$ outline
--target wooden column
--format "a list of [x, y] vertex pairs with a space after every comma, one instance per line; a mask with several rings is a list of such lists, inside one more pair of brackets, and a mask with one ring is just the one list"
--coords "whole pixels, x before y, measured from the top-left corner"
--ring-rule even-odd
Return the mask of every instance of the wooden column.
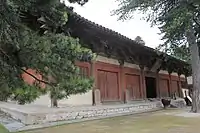
[[161, 98], [160, 94], [161, 96], [160, 91], [160, 83], [159, 82], [160, 80], [159, 75], [159, 71], [161, 70], [157, 70], [156, 73], [156, 83], [157, 93], [157, 97], [160, 98]]
[[[185, 75], [185, 84], [184, 88], [187, 88], [189, 91], [189, 95], [191, 98], [191, 88], [189, 88], [188, 83], [187, 77], [187, 73], [183, 74]], [[182, 90], [181, 91], [181, 97], [184, 98]]]
[[[93, 61], [91, 62], [90, 63], [90, 75], [95, 81], [95, 76], [94, 73], [95, 75], [94, 68], [95, 62]], [[94, 93], [95, 89], [95, 82], [94, 80], [92, 91], [92, 105], [96, 105], [95, 100], [95, 91]]]
[[185, 74], [185, 78], [186, 88], [188, 88], [188, 84], [187, 77]]
[[179, 97], [183, 97], [182, 94], [181, 79], [180, 76], [181, 74], [179, 72], [178, 77], [178, 92], [177, 92]]
[[169, 90], [168, 94], [169, 92], [169, 97], [171, 97], [173, 92], [172, 91], [172, 79], [171, 75], [173, 71], [169, 69], [168, 71], [169, 79], [169, 88], [168, 92]]
[[[188, 85], [187, 74], [185, 74], [185, 81], [184, 88], [187, 88], [189, 91], [189, 95], [191, 98], [191, 87], [190, 89]], [[181, 89], [181, 95], [183, 99], [183, 93]]]
[[140, 65], [140, 69], [141, 73], [140, 78], [140, 84], [141, 88], [140, 86], [141, 90], [140, 88], [141, 92], [140, 90], [141, 94], [142, 99], [146, 99], [147, 98], [146, 95], [146, 88], [145, 77], [144, 70], [144, 66]]
[[123, 60], [119, 60], [120, 68], [120, 81], [121, 83], [119, 87], [121, 87], [118, 89], [122, 90], [120, 92], [121, 102], [122, 100], [125, 104], [126, 102], [126, 92], [125, 81], [124, 77], [125, 79], [124, 68], [124, 61]]
[[179, 94], [176, 96], [184, 98], [183, 97], [182, 88], [181, 81], [181, 77], [180, 77], [182, 74], [182, 70], [180, 68], [178, 71], [178, 90], [177, 94]]
[[90, 64], [90, 75], [93, 79], [94, 81], [92, 91], [92, 105], [94, 106], [95, 105], [99, 105], [101, 102], [99, 98], [100, 98], [100, 92], [96, 87], [97, 80], [96, 69], [95, 64], [96, 66], [96, 61], [91, 61]]
[[172, 82], [171, 73], [169, 71], [169, 97], [171, 97], [173, 92], [172, 91]]

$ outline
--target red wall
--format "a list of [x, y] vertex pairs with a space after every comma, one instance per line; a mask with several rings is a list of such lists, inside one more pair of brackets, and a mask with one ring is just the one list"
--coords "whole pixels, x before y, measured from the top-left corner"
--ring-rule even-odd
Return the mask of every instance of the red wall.
[[97, 79], [95, 83], [98, 90], [99, 89], [101, 93], [102, 102], [105, 101], [118, 101], [122, 100], [122, 95], [121, 80], [121, 76], [120, 67], [115, 65], [100, 62], [96, 62], [95, 65], [95, 78]]
[[[125, 97], [125, 89], [129, 89], [130, 94], [130, 98], [133, 100], [146, 98], [146, 93], [145, 76], [150, 76], [145, 73], [137, 69], [119, 66], [111, 64], [100, 62], [96, 62], [93, 64], [93, 68], [91, 68], [91, 64], [90, 63], [80, 62], [76, 62], [76, 64], [80, 69], [80, 75], [84, 77], [87, 76], [92, 76], [94, 79], [94, 89], [99, 89], [101, 94], [101, 100], [102, 102], [111, 101], [124, 101]], [[181, 90], [180, 92], [181, 85], [181, 81], [185, 81], [185, 79], [177, 76], [173, 76], [168, 74], [161, 74], [151, 73], [152, 76], [156, 78], [157, 82], [157, 96], [160, 97], [167, 97], [171, 96], [176, 90], [177, 95], [181, 96]], [[25, 82], [26, 82], [32, 85], [36, 80], [32, 77], [29, 75], [23, 72], [22, 76]], [[26, 70], [32, 74], [36, 76], [38, 79], [42, 79], [42, 76], [35, 71], [31, 69]], [[45, 87], [45, 83], [41, 83], [41, 87]]]
[[125, 89], [128, 89], [130, 93], [130, 98], [133, 100], [137, 99], [141, 99], [143, 91], [140, 89], [142, 89], [141, 78], [141, 74], [139, 70], [137, 69], [125, 67], [121, 69], [123, 69], [123, 79], [122, 79], [123, 81], [122, 82], [126, 85], [122, 87]]
[[[23, 80], [30, 85], [33, 85], [38, 82], [35, 78], [31, 76], [31, 75], [34, 75], [37, 79], [42, 80], [42, 78], [41, 73], [40, 75], [37, 71], [36, 73], [36, 70], [30, 69], [25, 70], [29, 73], [32, 74], [30, 75], [26, 73], [23, 73], [22, 76]], [[41, 88], [45, 88], [46, 87], [44, 83], [39, 83], [39, 84]]]
[[171, 97], [174, 93], [175, 91], [177, 96], [182, 96], [181, 87], [181, 81], [185, 81], [185, 78], [181, 77], [168, 74], [159, 74], [159, 79], [160, 79], [159, 81], [160, 97], [167, 97], [165, 96]]
[[[158, 74], [158, 78], [156, 78], [157, 73], [148, 73], [150, 74], [142, 73], [140, 70], [132, 68], [124, 67], [116, 65], [101, 62], [97, 62], [93, 65], [94, 69], [93, 71], [94, 75], [93, 76], [95, 80], [95, 87], [100, 90], [101, 96], [101, 100], [102, 102], [111, 101], [124, 101], [125, 94], [125, 90], [128, 89], [130, 90], [130, 98], [133, 100], [146, 98], [146, 97], [145, 76], [149, 76], [149, 74], [157, 79], [157, 96], [160, 97], [169, 97], [176, 91], [177, 95], [181, 96], [180, 95], [180, 85], [180, 81], [184, 81], [185, 79], [177, 76], [173, 76], [168, 74]], [[90, 70], [91, 65], [88, 63], [77, 63], [78, 66], [87, 67], [89, 71], [90, 75], [91, 73], [91, 68]]]

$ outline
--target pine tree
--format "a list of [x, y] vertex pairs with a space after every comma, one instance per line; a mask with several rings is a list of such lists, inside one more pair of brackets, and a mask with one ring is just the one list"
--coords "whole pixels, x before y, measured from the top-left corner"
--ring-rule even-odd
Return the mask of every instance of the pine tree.
[[142, 38], [139, 36], [138, 35], [135, 39], [135, 41], [142, 45], [145, 45], [144, 39], [143, 41]]
[[[29, 103], [33, 101], [45, 91], [45, 92], [49, 91], [56, 107], [58, 99], [66, 98], [72, 94], [83, 93], [87, 92], [92, 86], [92, 79], [84, 79], [79, 76], [79, 70], [75, 65], [75, 61], [91, 61], [93, 58], [93, 53], [88, 49], [81, 47], [78, 39], [70, 37], [68, 30], [65, 25], [67, 24], [68, 16], [68, 8], [58, 0], [1, 0], [0, 3], [0, 67], [0, 75], [0, 99], [5, 101], [9, 98], [16, 100], [21, 104]], [[22, 78], [24, 72], [36, 80], [35, 85], [27, 85]], [[42, 76], [42, 79], [28, 72], [28, 68], [34, 70]], [[83, 5], [88, 0], [73, 0], [72, 2], [76, 2]], [[41, 83], [46, 84], [46, 89], [41, 89]]]

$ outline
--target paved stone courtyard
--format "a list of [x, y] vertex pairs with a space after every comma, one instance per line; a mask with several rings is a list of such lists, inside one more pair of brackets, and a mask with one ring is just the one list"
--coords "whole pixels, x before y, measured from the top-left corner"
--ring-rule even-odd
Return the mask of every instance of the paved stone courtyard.
[[[134, 114], [146, 112], [160, 110], [162, 109], [162, 105], [161, 102], [156, 100], [157, 101], [142, 101], [129, 104], [110, 105], [94, 106], [76, 106], [72, 107], [54, 108], [50, 108], [46, 107], [23, 105], [25, 106], [8, 103], [0, 102], [0, 110], [4, 112], [6, 112], [6, 114], [1, 112], [0, 117], [0, 124], [1, 124], [5, 127], [11, 132], [30, 130], [41, 128], [44, 128], [66, 124], [86, 121], [89, 120], [93, 120], [112, 117], [126, 115], [132, 115]], [[173, 102], [173, 106], [174, 105], [178, 107], [185, 107], [184, 104], [183, 100], [177, 100]]]
[[42, 128], [47, 127], [54, 126], [71, 123], [84, 121], [104, 118], [118, 116], [134, 114], [143, 112], [159, 110], [163, 108], [160, 101], [156, 101], [154, 102], [143, 102], [131, 104], [110, 105], [94, 106], [83, 106], [56, 108], [41, 107], [35, 106], [25, 106], [6, 103], [1, 102], [0, 105], [0, 110], [10, 115], [10, 117], [14, 118], [15, 120], [12, 119], [8, 117], [8, 124], [3, 122], [0, 118], [0, 120], [5, 127], [10, 131], [22, 131], [32, 129]]
[[[88, 121], [76, 123], [68, 124], [52, 127], [34, 130], [21, 132], [19, 133], [64, 133], [68, 132], [73, 133], [84, 133], [82, 132], [91, 133], [199, 133], [200, 129], [199, 122], [200, 124], [200, 114], [196, 114], [192, 113], [189, 112], [190, 108], [184, 108], [180, 109], [169, 109], [146, 113], [123, 116], [116, 117], [97, 120]], [[1, 125], [0, 126], [0, 133], [8, 133], [7, 131], [2, 130]], [[3, 118], [3, 115], [1, 115], [1, 118]]]
[[5, 125], [3, 126], [11, 131], [15, 131], [25, 126], [25, 125], [21, 123], [16, 120], [15, 120], [8, 115], [1, 111], [0, 112], [0, 124], [3, 125]]
[[22, 133], [64, 133], [68, 132], [73, 133], [199, 133], [200, 131], [200, 125], [199, 127], [200, 119], [200, 115], [196, 114], [188, 113], [189, 109], [185, 109], [170, 109], [159, 111], [127, 116], [123, 116], [117, 117], [98, 120], [90, 121], [79, 123], [70, 124], [43, 129], [33, 130], [35, 131], [28, 131]]

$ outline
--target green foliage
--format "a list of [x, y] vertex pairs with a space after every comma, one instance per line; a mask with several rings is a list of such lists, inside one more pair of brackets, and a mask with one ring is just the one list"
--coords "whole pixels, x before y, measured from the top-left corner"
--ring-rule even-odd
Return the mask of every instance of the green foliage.
[[188, 46], [184, 45], [180, 46], [178, 46], [173, 48], [171, 54], [171, 55], [176, 57], [185, 61], [190, 62], [191, 58], [190, 60], [191, 55], [190, 57], [190, 51]]
[[189, 64], [191, 60], [190, 58], [191, 56], [190, 57], [190, 52], [188, 44], [184, 44], [180, 45], [181, 44], [175, 45], [165, 44], [161, 44], [155, 49], [162, 51], [171, 55], [172, 56], [181, 60], [187, 61]]
[[19, 88], [14, 89], [13, 91], [13, 95], [12, 100], [18, 101], [18, 103], [23, 105], [23, 104], [27, 103], [31, 103], [32, 102], [41, 95], [43, 94], [45, 90], [43, 88], [43, 90], [39, 88], [34, 87], [36, 86], [25, 85], [23, 86], [22, 86]]
[[0, 96], [0, 101], [7, 101], [7, 98], [11, 96], [12, 95], [12, 91], [11, 88], [9, 88], [7, 84], [3, 83], [2, 85], [1, 83], [0, 89], [1, 87]]
[[[40, 83], [45, 83], [49, 87], [48, 91], [56, 93], [58, 99], [70, 96], [68, 95], [79, 93], [84, 93], [92, 87], [92, 80], [88, 79], [79, 79], [79, 71], [74, 62], [78, 60], [83, 61], [89, 61], [93, 59], [93, 53], [89, 50], [81, 47], [79, 40], [69, 36], [68, 29], [64, 28], [68, 19], [68, 8], [58, 0], [4, 0], [0, 2], [0, 8], [1, 12], [0, 17], [0, 67], [0, 83], [7, 84], [9, 89], [0, 88], [0, 96], [4, 93], [8, 94], [0, 99], [5, 100], [13, 95], [13, 100], [17, 100], [20, 104], [29, 103], [42, 94], [41, 89], [37, 89], [38, 86], [31, 87], [25, 84], [21, 76], [24, 72], [34, 78]], [[42, 80], [27, 72], [25, 68], [30, 68], [35, 70], [44, 77]], [[73, 0], [72, 2], [76, 2], [80, 4], [83, 4], [88, 1], [82, 0]]]
[[[192, 69], [193, 77], [193, 85], [192, 92], [193, 90], [192, 99], [192, 112], [200, 112], [200, 103], [199, 99], [200, 81], [199, 83], [200, 76], [199, 71], [200, 73], [200, 46], [199, 48], [200, 40], [200, 1], [198, 0], [140, 0], [119, 0], [121, 4], [120, 3], [119, 8], [114, 13], [120, 16], [119, 19], [125, 19], [133, 17], [133, 12], [137, 10], [142, 11], [147, 14], [147, 21], [151, 21], [153, 25], [157, 25], [160, 29], [162, 34], [164, 35], [163, 38], [166, 42], [164, 44], [159, 46], [159, 48], [163, 48], [165, 52], [169, 53], [175, 56], [185, 60], [189, 60], [187, 56], [191, 55], [191, 66], [185, 66], [178, 69], [178, 73], [184, 72], [187, 77]], [[188, 49], [188, 48], [190, 48], [190, 53]]]
[[87, 0], [67, 0], [71, 3], [77, 3], [81, 5], [83, 5], [87, 2], [89, 1]]

